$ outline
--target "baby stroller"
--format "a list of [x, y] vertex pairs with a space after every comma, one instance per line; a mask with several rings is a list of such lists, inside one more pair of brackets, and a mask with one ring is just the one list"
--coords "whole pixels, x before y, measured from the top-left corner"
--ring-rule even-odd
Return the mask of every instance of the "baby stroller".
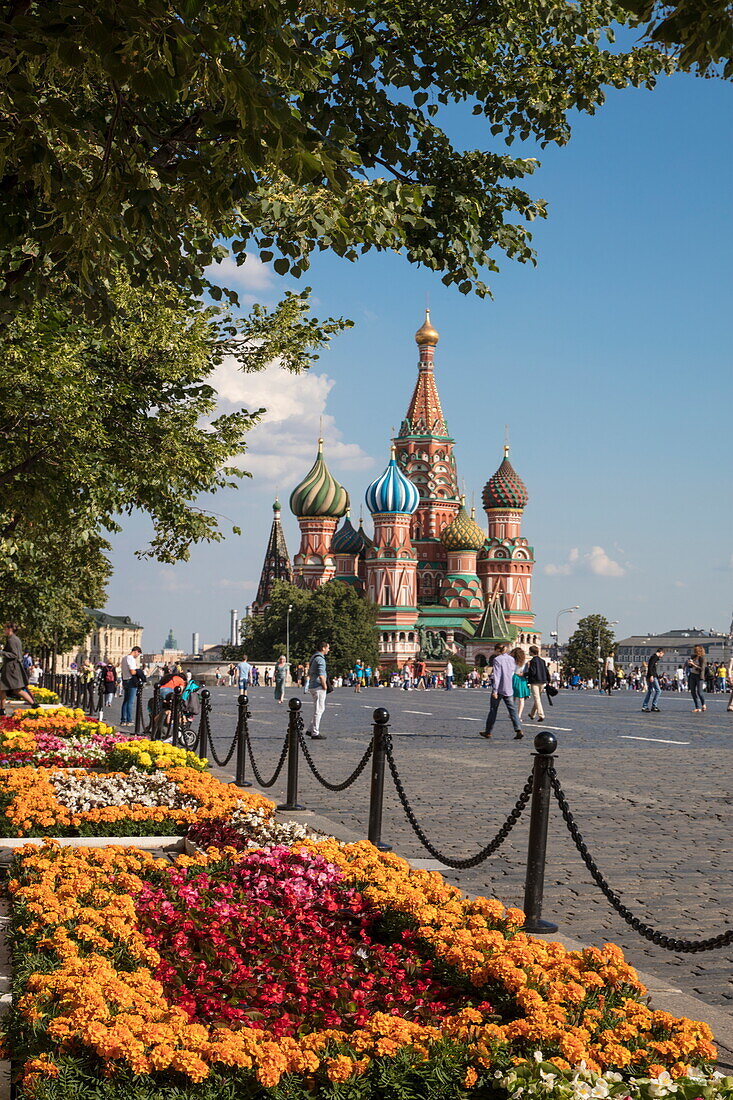
[[196, 720], [200, 714], [200, 685], [191, 678], [186, 684], [183, 678], [174, 674], [166, 678], [160, 683], [161, 705], [158, 715], [153, 716], [153, 699], [148, 700], [149, 723], [146, 734], [155, 740], [171, 742], [173, 734], [172, 725], [174, 693], [174, 688], [181, 685], [177, 742], [179, 746], [191, 750], [196, 745], [197, 733]]

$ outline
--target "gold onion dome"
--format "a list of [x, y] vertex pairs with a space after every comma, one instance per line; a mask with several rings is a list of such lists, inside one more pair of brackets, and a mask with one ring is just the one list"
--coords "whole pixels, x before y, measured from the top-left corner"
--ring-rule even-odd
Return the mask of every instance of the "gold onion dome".
[[508, 460], [509, 446], [504, 447], [504, 459], [496, 472], [485, 485], [482, 496], [483, 504], [485, 509], [505, 509], [520, 510], [525, 507], [529, 499], [527, 488]]
[[454, 551], [479, 551], [483, 546], [486, 540], [486, 534], [479, 526], [472, 517], [468, 515], [462, 502], [460, 510], [455, 517], [443, 530], [440, 536], [440, 540], [446, 549]]
[[349, 508], [349, 497], [346, 489], [337, 482], [330, 473], [323, 457], [323, 439], [318, 440], [318, 452], [315, 463], [304, 479], [293, 491], [290, 497], [290, 509], [296, 517], [320, 517], [341, 518]]
[[430, 321], [430, 311], [426, 308], [425, 319], [423, 324], [417, 331], [415, 335], [415, 339], [418, 346], [428, 345], [436, 346], [439, 340], [439, 335], [436, 329], [432, 325]]

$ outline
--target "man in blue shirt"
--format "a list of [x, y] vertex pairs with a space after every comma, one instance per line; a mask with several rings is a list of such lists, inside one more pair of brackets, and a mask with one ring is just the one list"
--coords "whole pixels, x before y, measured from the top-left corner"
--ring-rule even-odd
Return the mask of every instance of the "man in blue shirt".
[[320, 732], [320, 721], [325, 709], [328, 682], [327, 678], [326, 657], [330, 648], [329, 643], [323, 643], [311, 657], [309, 667], [307, 686], [313, 700], [314, 707], [312, 720], [310, 726], [306, 731], [307, 735], [314, 739], [325, 739]]
[[238, 684], [240, 695], [244, 694], [251, 681], [252, 675], [252, 667], [248, 662], [246, 653], [244, 654], [241, 661], [237, 664]]
[[503, 700], [509, 713], [515, 732], [515, 739], [522, 739], [523, 733], [514, 702], [513, 676], [516, 669], [516, 663], [513, 657], [505, 652], [507, 648], [503, 643], [496, 647], [497, 653], [493, 661], [493, 680], [492, 693], [489, 712], [487, 716], [485, 731], [480, 735], [487, 739], [491, 737], [498, 711], [500, 701]]

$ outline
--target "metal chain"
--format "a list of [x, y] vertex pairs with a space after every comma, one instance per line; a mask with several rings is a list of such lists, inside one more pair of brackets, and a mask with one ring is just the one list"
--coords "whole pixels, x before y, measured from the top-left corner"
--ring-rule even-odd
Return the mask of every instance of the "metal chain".
[[218, 757], [214, 746], [211, 731], [207, 721], [207, 738], [210, 752], [217, 766], [224, 768], [229, 764], [236, 748], [238, 737], [238, 729], [235, 733], [232, 743], [228, 752], [223, 761]]
[[363, 756], [352, 773], [342, 783], [331, 783], [322, 776], [315, 764], [307, 746], [303, 732], [302, 721], [298, 730], [299, 742], [308, 766], [319, 783], [330, 791], [337, 792], [343, 791], [353, 784], [360, 776], [364, 770], [372, 755], [375, 741], [373, 737]]
[[418, 822], [407, 797], [393, 757], [391, 738], [387, 733], [386, 738], [386, 755], [391, 774], [400, 800], [408, 820], [421, 843], [435, 859], [454, 869], [471, 869], [488, 858], [500, 847], [520, 818], [530, 799], [533, 785], [533, 777], [531, 773], [514, 807], [493, 839], [474, 856], [463, 859], [454, 859], [443, 854], [431, 844]]
[[644, 938], [665, 949], [680, 953], [696, 953], [720, 948], [733, 944], [733, 929], [729, 929], [719, 935], [700, 940], [686, 940], [676, 939], [656, 930], [636, 917], [622, 902], [619, 896], [613, 891], [590, 855], [570, 809], [554, 767], [550, 765], [548, 769], [553, 790], [565, 822], [578, 851], [592, 878], [612, 907], [634, 931]]
[[280, 757], [273, 775], [269, 781], [264, 781], [257, 767], [253, 754], [250, 739], [248, 733], [245, 733], [246, 745], [249, 758], [253, 773], [257, 782], [261, 787], [266, 788], [272, 787], [277, 782], [287, 756], [289, 740], [288, 735], [286, 735]]

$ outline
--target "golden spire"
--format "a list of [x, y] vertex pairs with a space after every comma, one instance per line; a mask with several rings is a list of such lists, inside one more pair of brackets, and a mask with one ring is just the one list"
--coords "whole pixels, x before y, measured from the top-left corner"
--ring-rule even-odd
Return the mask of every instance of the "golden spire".
[[430, 310], [426, 308], [425, 315], [425, 320], [423, 324], [417, 331], [415, 335], [415, 339], [418, 346], [430, 345], [435, 346], [439, 340], [439, 335], [436, 329], [432, 325], [430, 321]]

